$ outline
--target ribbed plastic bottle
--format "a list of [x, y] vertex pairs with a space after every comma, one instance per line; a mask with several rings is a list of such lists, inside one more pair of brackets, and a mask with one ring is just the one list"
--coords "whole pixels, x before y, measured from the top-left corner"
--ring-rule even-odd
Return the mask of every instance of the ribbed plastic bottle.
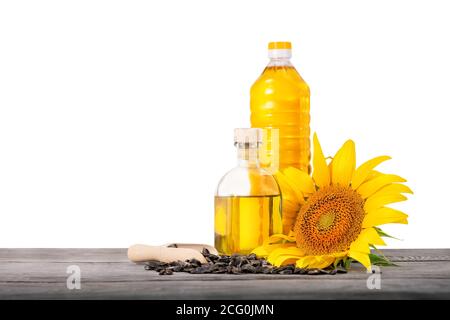
[[[270, 61], [260, 76], [252, 86], [250, 95], [251, 121], [251, 126], [255, 128], [279, 128], [279, 170], [291, 166], [309, 173], [311, 169], [310, 164], [310, 92], [309, 87], [291, 63], [291, 42], [269, 42], [268, 49]], [[270, 146], [275, 142], [270, 140], [269, 135], [265, 152], [269, 158], [273, 156]]]

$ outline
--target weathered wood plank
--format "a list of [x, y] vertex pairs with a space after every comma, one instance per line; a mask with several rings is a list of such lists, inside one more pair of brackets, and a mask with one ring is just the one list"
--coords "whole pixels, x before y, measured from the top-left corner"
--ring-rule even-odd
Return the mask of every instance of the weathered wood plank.
[[[262, 274], [220, 275], [215, 274], [197, 275], [185, 273], [176, 273], [171, 276], [160, 276], [156, 272], [144, 270], [143, 266], [130, 263], [106, 263], [102, 262], [90, 263], [83, 262], [75, 264], [81, 268], [82, 282], [108, 282], [127, 281], [131, 282], [152, 281], [197, 281], [200, 279], [206, 281], [229, 281], [256, 280], [260, 279], [267, 280], [306, 278], [312, 281], [321, 281], [325, 279], [367, 279], [367, 275], [360, 265], [354, 265], [350, 273], [331, 276], [327, 275], [316, 276], [300, 275], [266, 275]], [[39, 262], [33, 263], [28, 262], [24, 263], [14, 262], [8, 263], [0, 263], [0, 283], [5, 282], [43, 282], [54, 283], [65, 282], [67, 277], [66, 270], [73, 263], [43, 263]], [[395, 279], [415, 279], [419, 278], [428, 279], [450, 279], [450, 263], [444, 263], [428, 262], [416, 263], [398, 262], [399, 267], [388, 267], [382, 268], [383, 276]]]
[[435, 261], [450, 261], [450, 249], [384, 249], [386, 250], [381, 250], [391, 261], [396, 262], [412, 262]]
[[[324, 299], [361, 298], [378, 298], [382, 299], [413, 298], [427, 299], [431, 298], [450, 299], [450, 249], [418, 250], [384, 250], [385, 254], [395, 260], [400, 267], [382, 267], [381, 281], [382, 290], [369, 290], [365, 284], [369, 276], [361, 267], [355, 267], [350, 273], [329, 276], [275, 275], [196, 275], [177, 273], [171, 276], [160, 276], [154, 272], [144, 271], [143, 266], [131, 263], [126, 259], [126, 249], [0, 249], [0, 299], [82, 299], [229, 299], [299, 299], [320, 298]], [[81, 268], [82, 290], [67, 290], [66, 285], [66, 267], [73, 264], [77, 265]]]
[[34, 248], [17, 248], [12, 249], [0, 249], [0, 262], [4, 261], [33, 262], [53, 261], [54, 262], [109, 262], [113, 263], [120, 262], [128, 262], [127, 253], [127, 249], [121, 248], [114, 248], [110, 249], [100, 248], [51, 248], [34, 249]]
[[81, 290], [67, 290], [64, 284], [32, 283], [17, 283], [9, 284], [7, 292], [0, 291], [0, 299], [199, 299], [203, 300], [214, 299], [368, 299], [450, 299], [449, 283], [434, 279], [417, 279], [413, 282], [402, 279], [386, 279], [382, 280], [381, 290], [368, 290], [365, 279], [355, 280], [336, 279], [332, 281], [321, 281], [319, 287], [316, 282], [305, 279], [294, 280], [290, 279], [277, 280], [239, 281], [222, 281], [219, 286], [217, 282], [203, 281], [163, 281], [128, 283], [130, 282], [86, 283], [82, 284]]
[[[120, 248], [90, 248], [86, 249], [82, 248], [45, 248], [41, 249], [25, 248], [19, 248], [15, 249], [0, 249], [0, 262], [5, 261], [19, 261], [21, 262], [32, 261], [77, 262], [128, 262], [126, 253], [128, 249]], [[386, 249], [381, 251], [393, 260], [398, 261], [450, 261], [450, 249]]]

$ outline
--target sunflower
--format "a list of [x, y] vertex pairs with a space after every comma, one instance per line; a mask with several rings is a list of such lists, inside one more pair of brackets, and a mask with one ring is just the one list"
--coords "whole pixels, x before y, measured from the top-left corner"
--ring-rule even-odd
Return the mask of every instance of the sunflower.
[[408, 224], [407, 215], [400, 211], [387, 207], [388, 204], [406, 200], [404, 193], [412, 193], [411, 189], [402, 183], [407, 181], [398, 175], [386, 174], [374, 170], [376, 166], [391, 158], [387, 156], [376, 157], [356, 168], [355, 143], [351, 140], [347, 140], [328, 164], [316, 134], [314, 134], [313, 141], [314, 148], [312, 177], [304, 172], [292, 167], [280, 171], [276, 174], [283, 196], [283, 234], [277, 234], [270, 237], [264, 244], [253, 251], [257, 255], [267, 258], [269, 262], [276, 266], [295, 263], [297, 268], [325, 268], [343, 261], [356, 260], [369, 269], [371, 264], [371, 248], [385, 244], [382, 238], [388, 236], [377, 226], [390, 223]]

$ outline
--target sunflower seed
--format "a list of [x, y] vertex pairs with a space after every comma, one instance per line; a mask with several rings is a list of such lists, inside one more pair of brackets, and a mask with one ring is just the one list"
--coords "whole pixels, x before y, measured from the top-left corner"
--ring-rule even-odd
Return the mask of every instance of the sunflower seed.
[[242, 255], [238, 254], [226, 255], [217, 255], [211, 254], [207, 248], [203, 248], [202, 253], [207, 262], [203, 264], [198, 259], [189, 259], [185, 261], [176, 261], [168, 263], [154, 260], [147, 261], [144, 267], [147, 270], [152, 270], [157, 272], [161, 275], [170, 275], [174, 272], [184, 272], [194, 274], [205, 274], [209, 273], [218, 274], [222, 274], [226, 273], [231, 274], [255, 273], [262, 274], [280, 274], [282, 275], [297, 274], [318, 275], [327, 274], [347, 273], [347, 270], [339, 266], [334, 269], [308, 269], [298, 268], [293, 264], [277, 267], [272, 266], [267, 260], [258, 257], [254, 254]]
[[348, 272], [345, 268], [339, 267], [336, 268], [337, 272], [337, 273], [344, 274]]
[[262, 273], [265, 274], [270, 274], [271, 272], [271, 268], [265, 267], [263, 267], [263, 269]]
[[250, 260], [250, 265], [251, 265], [255, 267], [261, 266], [262, 262], [261, 260]]
[[330, 275], [334, 275], [338, 273], [337, 269], [334, 269], [329, 272]]
[[153, 260], [149, 260], [151, 261], [147, 261], [146, 264], [148, 266], [152, 269], [154, 269], [165, 265], [165, 263], [159, 261]]
[[211, 254], [208, 256], [211, 261], [215, 261], [219, 259], [220, 257], [216, 255], [212, 254]]
[[241, 267], [241, 271], [245, 273], [256, 273], [256, 268], [250, 265], [251, 264], [246, 264]]
[[310, 275], [317, 275], [321, 274], [320, 270], [316, 269], [310, 269], [312, 270], [308, 270], [307, 274]]
[[307, 269], [299, 268], [295, 268], [294, 273], [295, 274], [307, 274], [308, 270]]
[[192, 266], [199, 267], [203, 264], [198, 260], [194, 258], [192, 259], [190, 259], [189, 262]]
[[223, 256], [219, 258], [218, 257], [217, 262], [222, 263], [227, 263], [227, 265], [230, 261], [230, 257], [226, 256]]
[[230, 265], [238, 267], [237, 266], [239, 265], [240, 261], [241, 260], [237, 257], [233, 257], [233, 255], [230, 260]]
[[282, 275], [287, 274], [292, 274], [293, 272], [293, 270], [289, 269], [285, 269], [287, 270], [283, 270], [278, 273], [280, 274], [284, 274]]
[[247, 257], [248, 260], [256, 260], [257, 258], [256, 254], [252, 253], [253, 254], [249, 254]]
[[245, 265], [249, 264], [249, 260], [245, 258], [242, 258], [239, 263], [240, 268], [241, 267]]
[[173, 271], [169, 269], [163, 269], [159, 271], [159, 275], [172, 275], [173, 273]]
[[279, 268], [272, 268], [270, 272], [272, 274], [276, 274], [280, 272]]
[[204, 269], [202, 267], [198, 267], [193, 269], [189, 272], [192, 274], [202, 274], [204, 273]]
[[217, 269], [212, 272], [214, 274], [220, 274], [227, 273], [227, 268], [225, 267], [221, 267]]
[[181, 267], [183, 266], [178, 265], [176, 266], [175, 266], [168, 268], [174, 272], [181, 272], [183, 268]]
[[227, 273], [232, 274], [239, 274], [240, 272], [240, 271], [237, 267], [233, 266], [228, 266], [226, 270], [227, 270]]
[[294, 271], [295, 267], [295, 265], [291, 264], [284, 266], [284, 270], [290, 270]]

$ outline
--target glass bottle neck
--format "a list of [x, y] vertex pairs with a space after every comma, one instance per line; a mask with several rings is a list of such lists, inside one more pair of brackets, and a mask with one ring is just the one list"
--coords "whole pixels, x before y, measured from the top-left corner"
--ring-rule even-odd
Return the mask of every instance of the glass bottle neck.
[[238, 166], [241, 167], [258, 167], [259, 165], [259, 161], [258, 148], [252, 147], [238, 147], [237, 149], [238, 161]]
[[279, 66], [292, 66], [291, 61], [290, 63], [290, 58], [282, 57], [284, 58], [278, 57], [276, 58], [270, 58], [270, 60], [268, 66], [268, 67]]

